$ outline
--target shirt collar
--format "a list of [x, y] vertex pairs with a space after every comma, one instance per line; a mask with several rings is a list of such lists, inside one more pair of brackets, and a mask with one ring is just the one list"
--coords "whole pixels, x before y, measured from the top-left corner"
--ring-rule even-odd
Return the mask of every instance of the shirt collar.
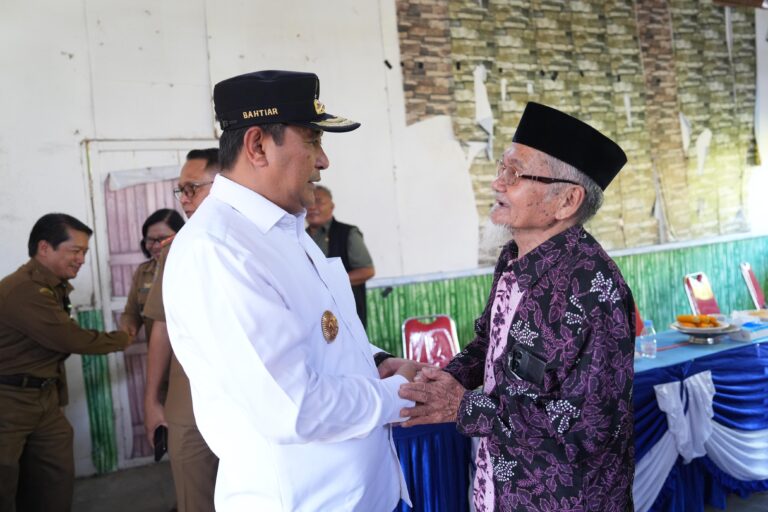
[[331, 225], [333, 222], [334, 218], [332, 216], [332, 218], [321, 226], [318, 230], [319, 233], [323, 233], [324, 234], [329, 232], [330, 230]]
[[32, 257], [26, 265], [31, 269], [31, 276], [33, 280], [39, 283], [44, 284], [52, 288], [61, 287], [70, 292], [73, 288], [68, 280], [62, 279], [57, 276], [49, 269], [37, 260]]
[[304, 219], [306, 215], [306, 209], [298, 214], [290, 214], [260, 194], [233, 181], [220, 173], [215, 178], [211, 189], [210, 195], [229, 205], [255, 224], [262, 233], [266, 233], [276, 225], [284, 228], [293, 227], [302, 232], [304, 228]]
[[581, 225], [575, 225], [554, 236], [541, 244], [521, 258], [517, 258], [518, 250], [516, 243], [512, 240], [502, 251], [507, 254], [508, 268], [514, 272], [518, 285], [523, 292], [531, 289], [539, 279], [564, 257], [572, 256], [578, 244], [578, 241], [586, 236], [586, 232]]

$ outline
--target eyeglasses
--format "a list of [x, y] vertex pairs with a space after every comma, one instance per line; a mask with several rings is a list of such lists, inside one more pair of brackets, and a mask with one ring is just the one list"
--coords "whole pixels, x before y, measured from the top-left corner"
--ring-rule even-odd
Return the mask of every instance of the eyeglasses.
[[182, 195], [190, 200], [194, 198], [199, 188], [210, 185], [214, 181], [205, 182], [193, 183], [195, 182], [188, 183], [180, 187], [173, 189], [173, 193], [177, 200], [181, 200]]
[[161, 244], [164, 240], [168, 238], [170, 235], [169, 236], [165, 236], [157, 238], [148, 237], [144, 238], [145, 246], [149, 246], [157, 244]]
[[580, 185], [573, 181], [569, 180], [532, 175], [522, 174], [517, 171], [512, 171], [512, 168], [506, 166], [502, 160], [497, 160], [497, 170], [496, 175], [497, 179], [500, 179], [505, 186], [510, 187], [518, 183], [520, 179], [524, 179], [538, 182], [546, 184], [563, 183], [567, 183], [576, 185]]

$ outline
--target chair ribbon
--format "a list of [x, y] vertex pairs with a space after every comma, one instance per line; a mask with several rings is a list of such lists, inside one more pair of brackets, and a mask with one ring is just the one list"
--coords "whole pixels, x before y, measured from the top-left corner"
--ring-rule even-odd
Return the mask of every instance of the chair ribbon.
[[633, 496], [636, 512], [645, 512], [650, 510], [680, 454], [686, 464], [695, 458], [703, 456], [706, 452], [705, 444], [712, 435], [713, 431], [712, 419], [714, 414], [712, 404], [715, 392], [710, 371], [704, 371], [687, 378], [683, 381], [675, 381], [653, 386], [659, 407], [667, 416], [668, 429], [657, 443], [636, 464], [635, 478], [633, 488]]
[[655, 385], [654, 389], [660, 410], [666, 413], [668, 428], [674, 438], [677, 451], [683, 458], [686, 465], [694, 459], [706, 455], [705, 444], [713, 433], [712, 420], [714, 413], [712, 405], [715, 392], [711, 371], [707, 370], [688, 377], [682, 383], [678, 381]]

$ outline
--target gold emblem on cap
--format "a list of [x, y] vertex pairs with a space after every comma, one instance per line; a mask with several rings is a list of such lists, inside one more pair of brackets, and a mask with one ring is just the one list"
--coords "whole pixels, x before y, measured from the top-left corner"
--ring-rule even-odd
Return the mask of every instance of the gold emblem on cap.
[[326, 310], [323, 314], [321, 318], [321, 327], [324, 338], [329, 343], [333, 342], [338, 334], [339, 327], [338, 326], [338, 321], [334, 314], [330, 311]]
[[314, 106], [316, 113], [316, 114], [320, 115], [325, 113], [325, 105], [322, 103], [317, 99], [315, 99], [314, 102]]
[[337, 126], [350, 125], [355, 123], [348, 119], [339, 117], [334, 117], [319, 121], [313, 123], [315, 124], [325, 126]]

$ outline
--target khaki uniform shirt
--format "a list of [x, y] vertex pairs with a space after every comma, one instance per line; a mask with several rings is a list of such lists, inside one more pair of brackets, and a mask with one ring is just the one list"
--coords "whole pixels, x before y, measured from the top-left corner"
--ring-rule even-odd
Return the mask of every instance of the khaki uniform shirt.
[[151, 320], [156, 320], [166, 322], [165, 313], [162, 300], [162, 284], [165, 264], [170, 248], [170, 241], [163, 248], [158, 260], [157, 267], [155, 270], [153, 282], [149, 289], [144, 306], [143, 313], [144, 317]]
[[61, 403], [65, 404], [67, 399], [63, 361], [72, 353], [87, 354], [103, 354], [124, 349], [131, 340], [126, 333], [117, 330], [109, 333], [80, 328], [64, 308], [72, 288], [68, 281], [60, 279], [35, 259], [31, 259], [16, 271], [0, 281], [0, 375], [15, 375], [22, 374], [42, 378], [58, 378]]
[[146, 337], [148, 340], [152, 325], [152, 320], [144, 316], [143, 311], [159, 265], [157, 259], [153, 258], [139, 265], [133, 277], [132, 284], [127, 299], [125, 308], [123, 315], [131, 318], [133, 325], [139, 328], [144, 324]]
[[[172, 352], [169, 374], [169, 384], [165, 407], [165, 415], [168, 422], [180, 425], [196, 425], [192, 404], [190, 383], [182, 367]], [[150, 289], [144, 309], [144, 315], [147, 319], [165, 322], [166, 318], [163, 302], [162, 284], [165, 265], [170, 247], [170, 242], [162, 248], [154, 281]]]

